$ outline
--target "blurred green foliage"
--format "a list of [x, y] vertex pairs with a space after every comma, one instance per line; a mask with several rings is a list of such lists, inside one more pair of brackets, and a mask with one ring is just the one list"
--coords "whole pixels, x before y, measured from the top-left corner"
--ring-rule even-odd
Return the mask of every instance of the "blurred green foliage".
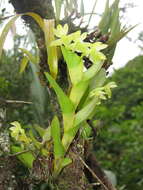
[[105, 103], [101, 105], [97, 111], [96, 115], [96, 119], [101, 119], [104, 127], [101, 129], [100, 134], [98, 138], [94, 143], [94, 149], [98, 158], [104, 168], [112, 171], [116, 174], [118, 183], [120, 189], [131, 190], [141, 190], [143, 186], [143, 180], [142, 176], [143, 172], [143, 158], [142, 160], [143, 152], [143, 140], [142, 136], [143, 132], [143, 90], [142, 86], [143, 76], [143, 69], [142, 65], [143, 61], [143, 56], [139, 56], [128, 62], [128, 63], [125, 67], [118, 70], [109, 78], [109, 81], [112, 80], [116, 82], [118, 86], [116, 89], [114, 89], [112, 98]]
[[[6, 117], [5, 122], [6, 124], [16, 120], [22, 123], [28, 125], [26, 124], [38, 123], [42, 125], [43, 126], [47, 126], [47, 114], [50, 115], [49, 111], [49, 107], [46, 105], [49, 105], [49, 100], [46, 99], [46, 101], [45, 106], [41, 105], [41, 101], [45, 101], [43, 97], [43, 87], [40, 83], [37, 73], [39, 73], [39, 69], [29, 64], [26, 69], [26, 73], [25, 71], [21, 76], [20, 72], [20, 64], [22, 57], [23, 59], [23, 54], [18, 51], [19, 46], [20, 47], [21, 43], [25, 43], [25, 36], [23, 36], [15, 35], [14, 40], [14, 45], [13, 50], [3, 50], [2, 59], [1, 57], [0, 64], [0, 108], [5, 109], [6, 109]], [[30, 102], [33, 104], [25, 104], [10, 103], [6, 104], [4, 100], [23, 101]], [[44, 118], [44, 123], [40, 121]], [[32, 50], [35, 51], [34, 47]], [[43, 110], [45, 111], [40, 111]]]
[[[28, 123], [32, 120], [32, 109], [29, 105], [23, 104], [9, 104], [5, 103], [5, 100], [13, 100], [13, 101], [17, 100], [26, 101], [30, 101], [30, 92], [29, 83], [31, 79], [30, 78], [28, 73], [25, 73], [22, 75], [19, 74], [19, 62], [22, 56], [19, 52], [14, 52], [11, 50], [6, 51], [8, 52], [5, 51], [0, 62], [0, 100], [1, 98], [0, 104], [0, 108], [5, 109], [6, 109], [6, 122], [8, 123], [14, 120], [18, 120], [23, 122]], [[17, 39], [14, 43], [18, 43]]]

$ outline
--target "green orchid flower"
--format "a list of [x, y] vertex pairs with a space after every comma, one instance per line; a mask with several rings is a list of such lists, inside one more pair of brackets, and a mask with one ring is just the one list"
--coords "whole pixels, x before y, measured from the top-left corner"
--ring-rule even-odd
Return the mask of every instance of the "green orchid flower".
[[17, 141], [27, 143], [25, 144], [30, 144], [31, 140], [31, 139], [27, 137], [25, 132], [24, 129], [23, 130], [19, 122], [15, 121], [16, 122], [13, 122], [10, 124], [14, 126], [12, 127], [10, 127], [11, 132], [11, 136]]

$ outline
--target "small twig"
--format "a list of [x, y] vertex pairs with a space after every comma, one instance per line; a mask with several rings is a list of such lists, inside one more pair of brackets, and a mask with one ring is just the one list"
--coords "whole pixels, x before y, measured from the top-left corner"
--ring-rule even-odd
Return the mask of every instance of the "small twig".
[[96, 180], [98, 180], [99, 183], [107, 190], [109, 190], [105, 185], [94, 172], [84, 161], [78, 154], [78, 157], [83, 164], [89, 171]]
[[2, 98], [0, 98], [0, 103], [3, 102], [1, 103], [10, 104], [34, 104], [31, 102], [24, 101], [14, 100], [6, 100]]
[[11, 16], [1, 17], [0, 16], [0, 20], [5, 20], [10, 18], [16, 15], [9, 15]]
[[5, 100], [5, 102], [9, 104], [13, 103], [20, 104], [34, 104], [31, 102], [23, 101], [11, 100]]

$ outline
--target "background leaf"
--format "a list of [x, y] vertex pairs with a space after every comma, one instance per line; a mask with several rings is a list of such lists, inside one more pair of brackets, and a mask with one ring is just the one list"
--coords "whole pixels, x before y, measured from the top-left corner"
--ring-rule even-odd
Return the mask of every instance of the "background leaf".
[[31, 52], [23, 48], [19, 48], [19, 50], [21, 50], [23, 54], [25, 54], [30, 62], [36, 64], [38, 63], [39, 60], [40, 59], [35, 56], [33, 56]]
[[20, 72], [20, 74], [24, 72], [28, 63], [29, 60], [28, 59], [26, 56], [24, 56], [21, 61], [20, 68], [19, 74]]
[[1, 57], [2, 51], [4, 43], [8, 33], [12, 26], [18, 18], [19, 17], [21, 16], [19, 15], [17, 15], [13, 17], [5, 26], [0, 36], [0, 59]]
[[56, 20], [60, 20], [61, 11], [61, 7], [62, 7], [63, 0], [55, 0], [55, 4], [56, 12]]

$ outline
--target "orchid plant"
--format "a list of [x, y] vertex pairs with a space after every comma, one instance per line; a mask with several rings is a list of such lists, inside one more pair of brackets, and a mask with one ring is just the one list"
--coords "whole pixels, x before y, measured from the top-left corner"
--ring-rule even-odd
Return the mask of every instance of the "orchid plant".
[[[46, 136], [45, 142], [53, 141], [54, 167], [53, 172], [53, 176], [57, 176], [61, 171], [64, 167], [72, 162], [71, 158], [68, 157], [68, 151], [70, 146], [79, 130], [84, 131], [87, 124], [86, 120], [91, 119], [94, 115], [95, 110], [96, 106], [100, 104], [102, 100], [106, 100], [106, 99], [111, 97], [111, 89], [117, 86], [113, 81], [105, 85], [104, 84], [106, 78], [106, 74], [105, 70], [102, 66], [106, 58], [104, 54], [100, 51], [108, 46], [99, 42], [91, 43], [83, 42], [87, 35], [87, 33], [82, 33], [78, 31], [68, 35], [68, 26], [66, 23], [64, 26], [58, 25], [54, 32], [56, 39], [50, 43], [50, 47], [59, 46], [67, 66], [69, 78], [69, 90], [66, 94], [56, 81], [56, 80], [50, 73], [46, 72], [45, 75], [50, 85], [54, 90], [57, 96], [58, 101], [62, 112], [62, 123], [59, 119], [57, 115], [55, 115], [49, 127], [45, 130], [43, 129], [42, 137], [43, 141], [41, 143], [36, 140], [32, 134], [31, 137], [27, 137], [26, 134], [22, 128], [20, 128], [20, 124], [16, 122], [12, 123], [13, 127], [10, 128], [11, 132], [11, 136], [17, 141], [21, 142], [21, 144], [31, 144], [31, 140], [40, 151], [45, 137]], [[91, 67], [87, 69], [84, 65], [84, 57], [87, 57], [92, 63]], [[48, 155], [49, 150], [42, 147], [42, 154]], [[32, 161], [35, 159], [33, 157]], [[39, 128], [36, 129], [39, 131]]]

